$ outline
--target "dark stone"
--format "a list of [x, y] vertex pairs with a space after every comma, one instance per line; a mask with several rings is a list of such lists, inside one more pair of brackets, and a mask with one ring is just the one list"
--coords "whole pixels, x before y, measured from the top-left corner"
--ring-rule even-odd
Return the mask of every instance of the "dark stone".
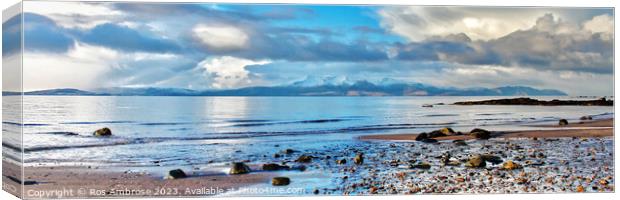
[[281, 152], [284, 154], [291, 154], [297, 151], [294, 150], [292, 149], [286, 149]]
[[299, 158], [294, 161], [298, 162], [303, 163], [308, 163], [312, 162], [312, 156], [304, 155], [302, 155], [298, 157]]
[[579, 119], [582, 120], [592, 120], [593, 119], [592, 116], [583, 116]]
[[478, 139], [489, 139], [491, 136], [491, 132], [488, 131], [483, 129], [478, 128], [474, 128], [476, 129], [471, 130], [469, 134], [474, 137]]
[[437, 143], [438, 141], [438, 140], [430, 138], [425, 139], [421, 140], [421, 142], [428, 143]]
[[242, 162], [234, 162], [229, 172], [229, 174], [233, 175], [236, 174], [246, 174], [251, 172], [250, 168]]
[[503, 160], [498, 156], [487, 154], [483, 154], [485, 155], [481, 155], [481, 156], [483, 160], [494, 164], [498, 164], [503, 162]]
[[111, 130], [109, 128], [105, 127], [106, 128], [99, 129], [94, 132], [93, 133], [94, 136], [111, 136], [112, 134]]
[[467, 143], [463, 140], [454, 140], [453, 143], [457, 146], [467, 146]]
[[421, 133], [417, 135], [415, 139], [417, 141], [423, 141], [421, 140], [425, 139], [429, 138], [427, 133]]
[[354, 159], [354, 163], [358, 165], [363, 164], [364, 160], [363, 155], [364, 154], [360, 153], [356, 155]]
[[564, 126], [568, 125], [568, 121], [565, 119], [560, 119], [559, 121], [559, 125], [562, 126]]
[[486, 163], [484, 159], [479, 155], [473, 155], [475, 156], [471, 156], [465, 164], [466, 167], [477, 168], [485, 167], [486, 165]]
[[290, 178], [286, 177], [276, 177], [272, 178], [272, 185], [277, 186], [285, 186], [290, 184]]
[[424, 162], [422, 162], [412, 165], [410, 165], [410, 168], [413, 169], [430, 169], [431, 167], [432, 166], [428, 163]]
[[184, 171], [180, 169], [176, 169], [174, 170], [170, 170], [165, 178], [168, 179], [175, 179], [186, 178], [187, 176], [184, 172]]
[[263, 170], [268, 171], [285, 170], [291, 169], [290, 168], [290, 167], [285, 165], [281, 165], [273, 163], [269, 164], [263, 164], [262, 167]]

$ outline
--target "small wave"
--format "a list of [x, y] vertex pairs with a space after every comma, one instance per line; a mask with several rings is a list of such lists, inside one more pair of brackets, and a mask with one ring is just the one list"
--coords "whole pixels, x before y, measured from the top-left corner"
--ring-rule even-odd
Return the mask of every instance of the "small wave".
[[121, 124], [136, 123], [133, 121], [100, 121], [96, 122], [63, 122], [59, 124], [69, 124], [67, 125], [76, 124]]
[[153, 123], [140, 123], [137, 125], [154, 126], [158, 126], [175, 125], [183, 125], [190, 124], [192, 123], [184, 122], [157, 122]]
[[514, 113], [480, 113], [475, 115], [482, 116], [486, 116], [501, 115], [509, 115]]
[[300, 124], [315, 123], [331, 123], [335, 122], [348, 121], [353, 119], [318, 119], [314, 120], [309, 120], [293, 121], [275, 122], [255, 123], [243, 123], [231, 125], [234, 127], [246, 127], [265, 126], [273, 125], [292, 124], [297, 124], [302, 123]]
[[25, 124], [14, 122], [10, 122], [4, 121], [6, 122], [1, 122], [6, 125], [21, 126], [49, 126], [50, 124], [33, 123], [25, 123]]
[[169, 131], [183, 131], [192, 130], [192, 128], [188, 128], [184, 127], [185, 128], [176, 128], [166, 129]]
[[424, 117], [440, 117], [455, 116], [461, 116], [458, 114], [430, 114], [428, 115], [424, 115]]
[[307, 120], [299, 121], [299, 123], [326, 123], [333, 122], [348, 121], [345, 119], [320, 119], [316, 120]]
[[474, 121], [497, 121], [504, 120], [506, 121], [515, 120], [514, 118], [481, 118], [477, 119], [474, 119]]
[[227, 122], [236, 123], [245, 123], [262, 122], [268, 122], [272, 120], [253, 119], [237, 119], [235, 120], [227, 120]]
[[77, 136], [80, 134], [73, 132], [67, 132], [59, 131], [57, 132], [42, 132], [32, 133], [35, 134], [43, 134], [58, 135], [73, 136]]

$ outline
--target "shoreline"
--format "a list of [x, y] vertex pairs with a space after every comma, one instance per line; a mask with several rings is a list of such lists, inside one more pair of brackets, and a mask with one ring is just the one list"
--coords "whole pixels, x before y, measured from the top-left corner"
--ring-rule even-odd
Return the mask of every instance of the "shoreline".
[[[573, 137], [581, 137], [585, 138], [594, 137], [608, 137], [613, 136], [613, 118], [609, 119], [595, 120], [569, 124], [565, 126], [553, 125], [524, 125], [530, 127], [553, 128], [553, 129], [530, 130], [518, 131], [509, 131], [493, 132], [491, 129], [491, 138], [550, 138]], [[415, 141], [415, 138], [420, 134], [416, 133], [406, 133], [404, 134], [383, 134], [365, 135], [357, 137], [360, 140], [376, 140], [399, 141]], [[476, 139], [472, 136], [464, 134], [465, 135], [459, 135], [436, 137], [432, 139], [438, 140], [465, 140]]]
[[[131, 171], [119, 172], [106, 168], [74, 167], [24, 167], [24, 198], [111, 198], [156, 197], [203, 196], [215, 196], [237, 191], [242, 188], [261, 183], [268, 183], [272, 176], [276, 176], [276, 172], [266, 172], [232, 175], [221, 172], [214, 172], [195, 174], [199, 171], [187, 171], [188, 178], [172, 179], [164, 179], [162, 175], [145, 172], [137, 172]], [[18, 185], [19, 177], [19, 166], [3, 160], [3, 182]]]
[[[467, 147], [457, 146], [449, 142], [435, 144], [415, 143], [416, 134], [367, 135], [352, 139], [362, 141], [351, 146], [336, 146], [317, 152], [295, 152], [285, 157], [271, 159], [272, 163], [292, 162], [295, 157], [308, 154], [312, 155], [313, 161], [301, 164], [309, 168], [310, 172], [290, 173], [283, 171], [269, 171], [259, 170], [259, 163], [265, 164], [264, 160], [250, 161], [251, 174], [229, 175], [223, 169], [231, 166], [218, 167], [196, 168], [185, 171], [189, 177], [177, 179], [163, 179], [164, 174], [145, 170], [136, 170], [130, 167], [124, 172], [108, 167], [73, 166], [69, 167], [29, 166], [24, 168], [25, 174], [24, 198], [82, 198], [93, 197], [104, 198], [157, 197], [245, 195], [244, 189], [261, 188], [287, 189], [297, 184], [304, 184], [309, 174], [316, 173], [337, 174], [335, 180], [340, 184], [334, 188], [321, 188], [298, 195], [311, 196], [315, 194], [393, 194], [397, 190], [402, 194], [432, 193], [437, 194], [465, 192], [511, 193], [520, 191], [528, 193], [540, 191], [553, 192], [580, 191], [571, 183], [551, 183], [559, 188], [545, 188], [541, 185], [523, 186], [519, 181], [523, 174], [516, 175], [501, 169], [501, 165], [491, 164], [484, 170], [474, 171], [461, 165], [455, 166], [445, 166], [439, 158], [444, 155], [439, 153], [447, 150], [454, 153], [452, 160], [465, 163], [468, 155], [462, 153], [462, 149], [472, 149], [472, 153], [494, 153], [506, 160], [514, 160], [524, 166], [543, 174], [550, 170], [557, 173], [570, 174], [575, 172], [556, 170], [553, 166], [558, 166], [565, 160], [588, 159], [607, 160], [609, 148], [603, 148], [596, 150], [604, 153], [585, 156], [592, 149], [577, 147], [573, 150], [580, 152], [573, 157], [556, 158], [567, 155], [550, 150], [555, 148], [579, 146], [582, 142], [598, 146], [609, 141], [608, 137], [613, 136], [613, 118], [597, 120], [577, 121], [564, 126], [537, 124], [527, 124], [523, 126], [542, 128], [540, 130], [491, 132], [491, 138], [561, 138], [572, 137], [572, 140], [513, 140], [509, 142], [502, 140], [479, 141], [468, 135], [445, 136], [433, 138], [439, 140], [467, 140]], [[20, 169], [18, 165], [3, 160], [3, 182], [17, 184]], [[508, 143], [515, 143], [530, 148], [535, 148], [537, 152], [544, 152], [545, 156], [550, 156], [547, 164], [542, 164], [540, 156], [532, 158], [529, 151], [522, 151]], [[270, 183], [271, 178], [289, 174], [294, 184], [287, 187], [272, 187]], [[609, 171], [609, 165], [583, 162], [576, 163], [585, 166], [586, 171], [576, 171], [582, 174], [591, 174], [590, 169], [604, 172]], [[403, 180], [401, 173], [413, 173], [412, 177], [422, 176], [421, 182], [407, 188], [396, 189], [394, 186], [411, 185]], [[428, 187], [422, 183], [447, 177], [454, 182], [442, 187]], [[481, 189], [462, 189], [468, 184], [487, 184], [475, 180], [492, 178], [497, 184], [489, 184]], [[588, 186], [587, 192], [604, 192], [613, 191], [613, 184], [597, 186]], [[358, 165], [353, 158], [361, 152], [366, 157], [363, 164]], [[424, 173], [426, 169], [418, 167], [427, 162], [434, 169], [435, 173]], [[179, 166], [160, 166], [161, 171], [173, 170]], [[402, 154], [417, 149], [421, 155]], [[363, 142], [370, 140], [393, 141], [386, 143]], [[74, 193], [45, 193], [52, 191], [67, 191], [68, 189]], [[334, 176], [327, 175], [325, 181], [333, 181]], [[376, 169], [386, 170], [387, 174], [377, 173]], [[511, 184], [510, 188], [504, 190], [502, 184]], [[539, 175], [525, 175], [534, 180]], [[485, 172], [497, 173], [502, 176], [489, 175]], [[271, 196], [258, 193], [249, 196]], [[578, 138], [593, 138], [587, 141], [578, 140]], [[570, 178], [581, 178], [577, 174]], [[190, 166], [180, 166], [184, 170]], [[613, 178], [605, 180], [613, 183]], [[488, 142], [496, 145], [486, 146]], [[600, 175], [607, 177], [606, 172]], [[380, 181], [367, 181], [376, 179]]]

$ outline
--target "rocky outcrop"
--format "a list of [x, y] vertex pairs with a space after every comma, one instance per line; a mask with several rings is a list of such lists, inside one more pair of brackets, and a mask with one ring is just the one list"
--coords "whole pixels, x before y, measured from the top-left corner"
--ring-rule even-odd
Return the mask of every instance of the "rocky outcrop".
[[242, 162], [237, 162], [233, 163], [231, 168], [229, 172], [229, 174], [233, 175], [240, 174], [246, 174], [251, 172], [250, 168], [245, 164]]
[[560, 119], [558, 123], [559, 126], [564, 126], [568, 125], [568, 121], [565, 119]]
[[457, 102], [453, 104], [458, 105], [528, 105], [551, 106], [569, 106], [567, 105], [574, 106], [613, 106], [613, 100], [607, 100], [606, 98], [602, 98], [595, 100], [581, 100], [583, 101], [575, 100], [555, 100], [547, 101], [528, 98], [515, 98], [511, 99], [497, 99], [493, 100], [473, 101]]
[[93, 133], [94, 136], [111, 136], [112, 134], [112, 132], [109, 128], [105, 127], [106, 128], [102, 128], [95, 131]]

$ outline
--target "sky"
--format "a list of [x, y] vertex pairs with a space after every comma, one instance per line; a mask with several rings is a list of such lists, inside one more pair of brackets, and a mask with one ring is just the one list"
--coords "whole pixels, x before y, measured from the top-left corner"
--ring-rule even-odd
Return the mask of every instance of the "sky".
[[[563, 90], [571, 95], [613, 95], [613, 10], [604, 8], [518, 7], [495, 7], [351, 6], [235, 4], [171, 4], [47, 2], [25, 1], [24, 9], [24, 91], [57, 88], [92, 89], [110, 87], [153, 87], [184, 88], [197, 90], [286, 85], [311, 78], [347, 81], [365, 80], [375, 82], [387, 79], [402, 82], [427, 84], [442, 87], [495, 87], [516, 85]], [[5, 47], [2, 54], [6, 57], [17, 55], [11, 48]], [[2, 25], [10, 26], [11, 19]]]

